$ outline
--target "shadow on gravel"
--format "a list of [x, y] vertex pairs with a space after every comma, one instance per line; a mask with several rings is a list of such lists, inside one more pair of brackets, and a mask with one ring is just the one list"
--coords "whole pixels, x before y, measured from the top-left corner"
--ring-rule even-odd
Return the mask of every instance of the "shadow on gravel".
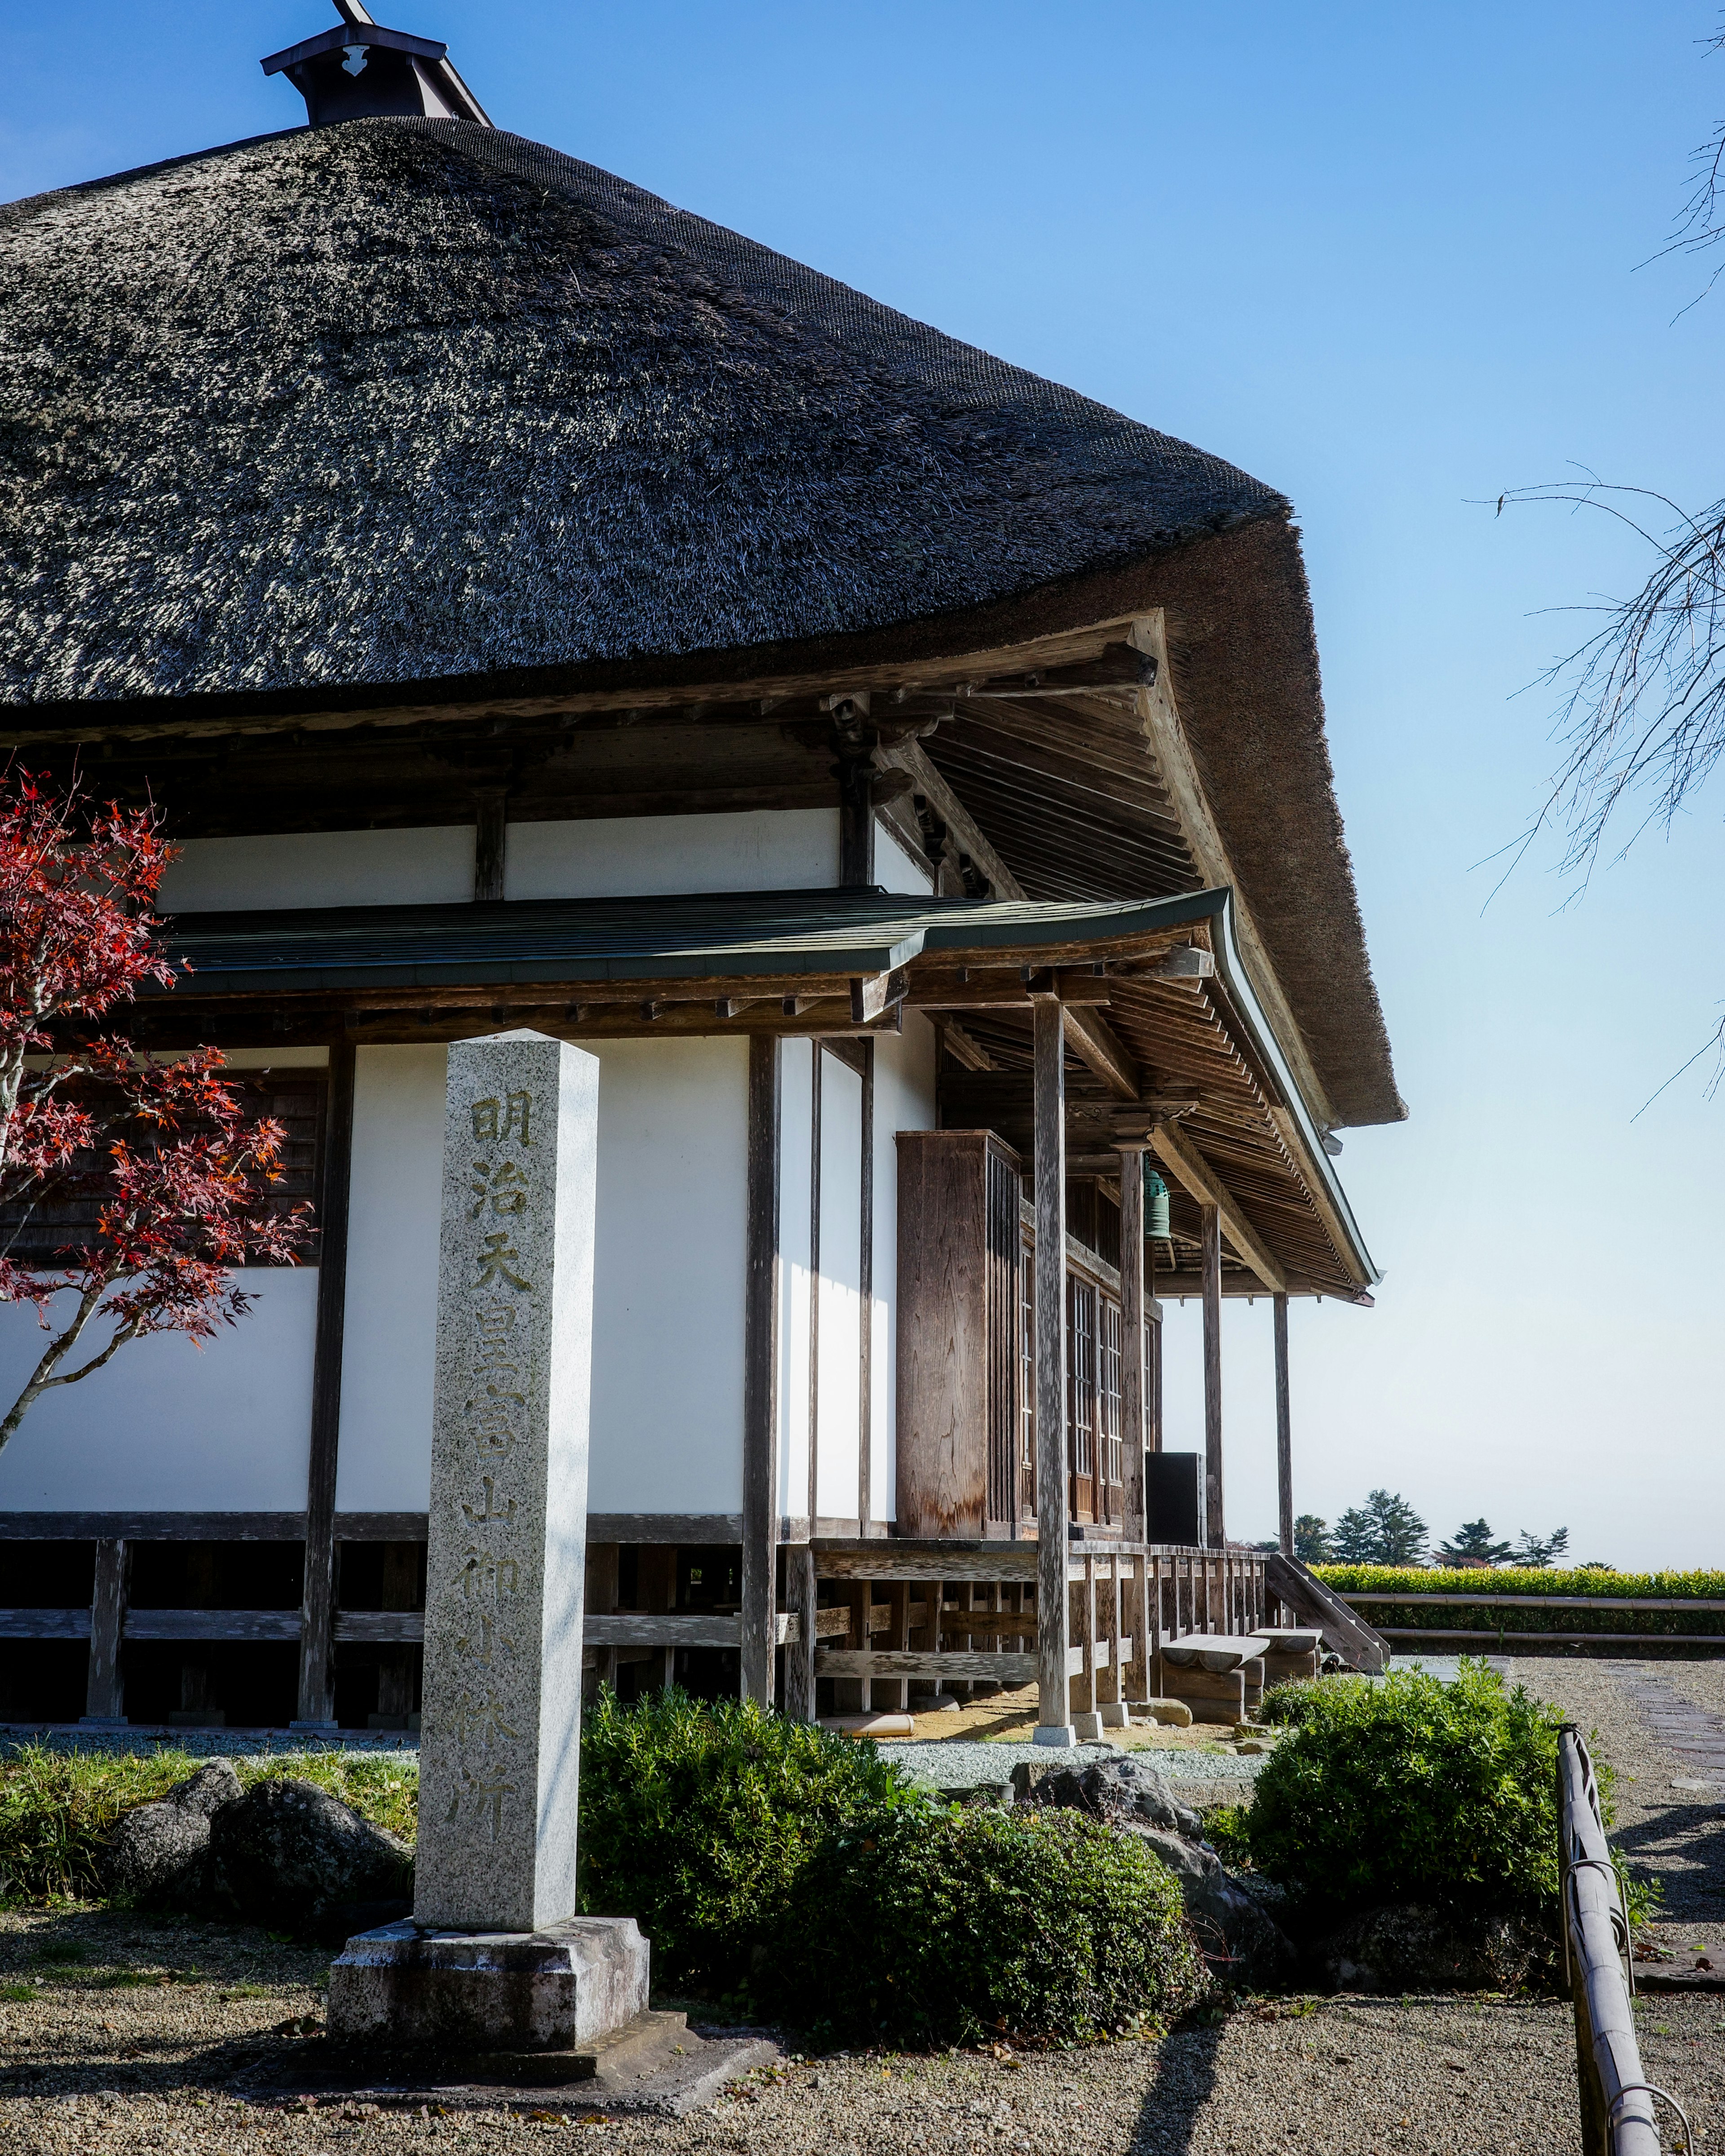
[[164, 2041], [159, 2050], [172, 2056], [152, 2057], [153, 2046], [140, 2046], [131, 2056], [84, 2061], [61, 2054], [39, 2064], [13, 2059], [0, 2068], [0, 2097], [137, 2096], [193, 2091], [244, 2095], [253, 2083], [270, 2086], [295, 2080], [304, 2046], [299, 2041], [266, 2035], [227, 2040], [188, 2056], [181, 2046]]
[[1215, 2089], [1217, 2061], [1225, 2030], [1225, 2022], [1195, 2025], [1175, 2030], [1162, 2045], [1156, 2079], [1142, 2107], [1132, 2143], [1133, 2150], [1152, 2156], [1178, 2156], [1190, 2147], [1197, 2118]]
[[1661, 1918], [1681, 1922], [1725, 1917], [1725, 1820], [1717, 1803], [1702, 1804], [1675, 1803], [1660, 1806], [1641, 1820], [1612, 1829], [1611, 1843], [1635, 1871], [1661, 1876], [1665, 1886]]

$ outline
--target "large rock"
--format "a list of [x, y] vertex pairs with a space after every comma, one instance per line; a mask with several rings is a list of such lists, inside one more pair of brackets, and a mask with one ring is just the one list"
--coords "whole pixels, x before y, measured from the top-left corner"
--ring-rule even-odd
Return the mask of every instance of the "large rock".
[[1255, 1884], [1228, 1872], [1213, 1851], [1201, 1844], [1202, 1825], [1198, 1815], [1177, 1802], [1165, 1777], [1143, 1757], [1127, 1754], [1047, 1774], [1027, 1790], [1021, 1801], [1076, 1810], [1142, 1840], [1173, 1872], [1179, 1886], [1186, 1913], [1212, 1969], [1227, 1982], [1243, 1988], [1266, 1989], [1290, 1981], [1298, 1958], [1272, 1912], [1272, 1896], [1258, 1892]]
[[1557, 1970], [1555, 1931], [1527, 1916], [1444, 1912], [1420, 1905], [1381, 1907], [1354, 1917], [1319, 1941], [1310, 1952], [1312, 1974], [1330, 1989], [1383, 1994], [1462, 1991], [1512, 1991], [1547, 1986]]
[[320, 1939], [340, 1941], [352, 1933], [407, 1916], [411, 1911], [413, 1861], [410, 1851], [395, 1837], [372, 1825], [317, 1784], [293, 1778], [261, 1781], [238, 1801], [223, 1806], [211, 1824], [209, 1856], [212, 1888], [234, 1914]]
[[213, 1817], [220, 1809], [242, 1798], [239, 1775], [229, 1760], [211, 1760], [159, 1800], [139, 1806], [122, 1815], [105, 1840], [99, 1866], [104, 1887], [110, 1897], [127, 1898], [143, 1905], [196, 1911], [206, 1906], [211, 1897], [209, 1854]]
[[1212, 1971], [1231, 1985], [1252, 1989], [1271, 1989], [1291, 1981], [1298, 1958], [1294, 1948], [1270, 1911], [1273, 1897], [1259, 1893], [1253, 1882], [1229, 1872], [1212, 1851], [1180, 1835], [1147, 1826], [1130, 1828], [1160, 1857], [1178, 1880], [1188, 1917]]
[[1154, 1828], [1198, 1840], [1203, 1831], [1198, 1815], [1177, 1802], [1164, 1775], [1140, 1755], [1121, 1754], [1074, 1768], [1060, 1768], [1035, 1779], [1021, 1800], [1077, 1810], [1111, 1824]]

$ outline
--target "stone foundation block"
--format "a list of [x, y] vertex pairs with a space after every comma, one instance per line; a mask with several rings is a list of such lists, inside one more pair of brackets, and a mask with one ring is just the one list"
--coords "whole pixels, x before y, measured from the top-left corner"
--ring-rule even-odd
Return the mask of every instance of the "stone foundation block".
[[644, 2011], [649, 2000], [649, 1946], [633, 1918], [576, 1917], [531, 1933], [469, 1932], [424, 1928], [408, 1920], [350, 1938], [331, 1967], [328, 1999], [329, 2035], [336, 2041], [436, 2046], [484, 2052], [566, 2051], [603, 2039]]

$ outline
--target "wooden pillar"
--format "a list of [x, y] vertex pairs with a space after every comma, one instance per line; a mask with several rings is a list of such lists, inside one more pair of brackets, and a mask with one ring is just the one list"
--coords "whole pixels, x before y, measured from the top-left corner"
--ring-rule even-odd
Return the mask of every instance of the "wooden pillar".
[[791, 1546], [786, 1552], [786, 1598], [788, 1611], [797, 1619], [798, 1638], [786, 1648], [784, 1712], [793, 1720], [812, 1722], [816, 1717], [816, 1684], [815, 1676], [817, 1586], [814, 1553], [809, 1544]]
[[1142, 1541], [1145, 1536], [1144, 1456], [1148, 1440], [1146, 1382], [1143, 1204], [1143, 1167], [1147, 1140], [1117, 1145], [1120, 1158], [1120, 1245], [1122, 1358], [1122, 1415], [1125, 1464], [1124, 1532], [1128, 1541]]
[[475, 790], [476, 812], [474, 896], [475, 901], [501, 901], [506, 895], [506, 811], [507, 788], [498, 787]]
[[1068, 1583], [1068, 1478], [1065, 1424], [1065, 1184], [1064, 1027], [1060, 1002], [1052, 994], [1033, 995], [1034, 1150], [1036, 1234], [1034, 1285], [1038, 1553], [1039, 1742], [1060, 1746], [1074, 1743], [1068, 1700], [1067, 1664], [1071, 1628]]
[[338, 1458], [357, 1050], [344, 1040], [330, 1047], [322, 1169], [317, 1217], [320, 1236], [308, 1476], [298, 1710], [293, 1727], [321, 1729], [334, 1727], [333, 1640], [336, 1582], [335, 1507]]
[[1200, 1207], [1202, 1268], [1206, 1521], [1206, 1538], [1209, 1547], [1219, 1549], [1224, 1545], [1223, 1457], [1221, 1339], [1221, 1260], [1219, 1210], [1212, 1205]]
[[121, 1659], [131, 1570], [131, 1545], [121, 1539], [101, 1539], [96, 1544], [85, 1722], [114, 1725], [125, 1722], [123, 1675]]
[[871, 1531], [872, 1517], [874, 1152], [875, 1041], [867, 1039], [860, 1043], [861, 1060], [860, 1230], [859, 1262], [860, 1330], [858, 1532], [866, 1537]]
[[840, 886], [855, 887], [871, 886], [875, 880], [875, 814], [873, 792], [875, 774], [871, 761], [864, 757], [842, 757], [839, 767], [840, 824]]
[[1288, 1337], [1288, 1296], [1280, 1291], [1273, 1296], [1280, 1548], [1283, 1556], [1294, 1556], [1294, 1512], [1292, 1489]]
[[780, 1281], [780, 1147], [782, 1054], [778, 1037], [754, 1036], [750, 1042], [747, 1137], [743, 1466], [740, 1645], [741, 1695], [768, 1707], [773, 1701], [775, 1645], [775, 1573], [779, 1506], [777, 1484], [778, 1324]]

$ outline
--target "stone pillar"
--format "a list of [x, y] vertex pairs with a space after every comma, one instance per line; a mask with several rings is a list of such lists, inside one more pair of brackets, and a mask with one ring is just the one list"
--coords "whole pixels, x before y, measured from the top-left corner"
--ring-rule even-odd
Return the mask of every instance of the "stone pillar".
[[529, 1031], [454, 1044], [449, 1052], [422, 1703], [420, 1817], [413, 1919], [351, 1940], [331, 1972], [329, 2016], [333, 2034], [496, 2049], [567, 2049], [616, 2026], [646, 2005], [647, 1948], [633, 1920], [576, 1918], [577, 1833], [598, 1113], [598, 1060], [583, 1050]]

